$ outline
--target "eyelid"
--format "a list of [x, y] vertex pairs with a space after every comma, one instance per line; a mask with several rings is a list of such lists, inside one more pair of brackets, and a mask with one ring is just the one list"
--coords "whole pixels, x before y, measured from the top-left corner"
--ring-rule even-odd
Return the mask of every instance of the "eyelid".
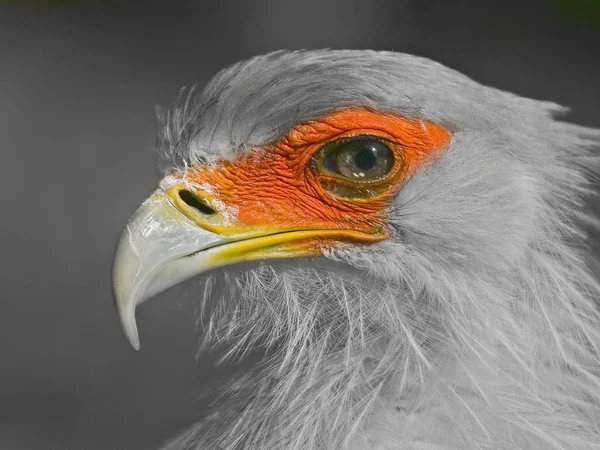
[[349, 142], [353, 140], [375, 140], [392, 145], [398, 145], [397, 141], [396, 141], [389, 137], [375, 134], [371, 134], [359, 133], [361, 134], [352, 135], [344, 134], [336, 138], [325, 141], [320, 147], [320, 149], [328, 145], [335, 143], [344, 143]]

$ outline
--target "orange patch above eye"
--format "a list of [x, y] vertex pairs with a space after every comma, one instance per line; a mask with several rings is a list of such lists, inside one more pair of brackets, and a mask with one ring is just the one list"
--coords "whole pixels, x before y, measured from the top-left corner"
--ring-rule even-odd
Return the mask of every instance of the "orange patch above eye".
[[[223, 161], [213, 165], [196, 166], [187, 172], [187, 180], [198, 188], [197, 194], [216, 208], [231, 208], [235, 217], [235, 228], [292, 230], [303, 229], [345, 229], [371, 234], [387, 234], [384, 219], [385, 211], [391, 200], [411, 174], [440, 154], [449, 145], [451, 134], [445, 128], [428, 121], [406, 118], [389, 113], [377, 112], [362, 108], [349, 108], [294, 127], [287, 135], [274, 144], [256, 149], [232, 162]], [[314, 157], [324, 145], [337, 139], [365, 135], [383, 139], [394, 154], [394, 165], [387, 175], [368, 184], [375, 194], [367, 198], [339, 198], [327, 189], [328, 183], [340, 183], [315, 169]], [[362, 181], [343, 181], [343, 183], [361, 188]]]

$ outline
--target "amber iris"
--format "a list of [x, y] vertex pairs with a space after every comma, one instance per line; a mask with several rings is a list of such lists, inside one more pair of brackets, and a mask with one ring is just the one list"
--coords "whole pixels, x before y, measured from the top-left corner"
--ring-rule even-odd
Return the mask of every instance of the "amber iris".
[[322, 168], [331, 173], [353, 181], [364, 182], [374, 181], [382, 178], [390, 172], [394, 164], [394, 155], [388, 146], [380, 137], [364, 135], [354, 137], [338, 139], [328, 143], [319, 151], [317, 158], [323, 159], [321, 163], [317, 163], [317, 167]]
[[393, 152], [390, 148], [391, 143], [387, 143], [385, 139], [379, 136], [367, 135], [359, 135], [340, 138], [327, 143], [313, 156], [313, 166], [317, 172], [326, 177], [320, 181], [324, 189], [339, 197], [346, 198], [369, 198], [382, 192], [381, 186], [375, 187], [374, 182], [383, 181], [393, 168], [395, 163], [395, 157]]

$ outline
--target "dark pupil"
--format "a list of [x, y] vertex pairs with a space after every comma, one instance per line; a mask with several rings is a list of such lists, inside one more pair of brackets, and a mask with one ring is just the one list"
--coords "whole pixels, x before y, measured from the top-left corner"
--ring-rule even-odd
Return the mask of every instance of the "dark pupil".
[[354, 161], [357, 168], [367, 171], [373, 168], [376, 164], [377, 160], [374, 148], [367, 143], [363, 143], [360, 148], [355, 155], [355, 159]]

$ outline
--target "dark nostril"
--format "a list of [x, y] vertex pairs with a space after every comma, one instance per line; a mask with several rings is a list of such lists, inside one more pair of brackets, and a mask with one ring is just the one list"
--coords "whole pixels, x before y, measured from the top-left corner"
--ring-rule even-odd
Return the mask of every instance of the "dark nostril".
[[191, 207], [206, 215], [211, 215], [216, 214], [217, 211], [215, 210], [188, 190], [182, 190], [178, 192], [180, 199]]

